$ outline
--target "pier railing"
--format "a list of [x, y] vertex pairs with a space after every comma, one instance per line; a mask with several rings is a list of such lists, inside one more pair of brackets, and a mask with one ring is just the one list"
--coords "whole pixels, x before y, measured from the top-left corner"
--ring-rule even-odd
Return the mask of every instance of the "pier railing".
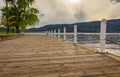
[[64, 27], [62, 34], [60, 30], [60, 29], [48, 31], [45, 33], [49, 36], [60, 38], [63, 38], [64, 40], [68, 40], [68, 35], [70, 35], [72, 36], [69, 36], [69, 40], [72, 40], [74, 44], [75, 43], [79, 43], [79, 39], [80, 40], [88, 39], [89, 40], [85, 42], [91, 41], [94, 42], [95, 46], [97, 44], [95, 43], [100, 44], [96, 47], [100, 50], [97, 50], [102, 53], [107, 53], [106, 49], [107, 47], [106, 48], [106, 43], [110, 43], [113, 44], [114, 43], [116, 45], [120, 45], [120, 40], [117, 41], [119, 42], [114, 42], [115, 39], [112, 39], [111, 41], [111, 37], [108, 37], [112, 35], [113, 37], [117, 35], [118, 37], [119, 38], [120, 38], [120, 34], [118, 33], [106, 33], [107, 23], [107, 22], [104, 18], [101, 22], [100, 31], [100, 33], [78, 33], [77, 29], [77, 25], [74, 25], [74, 32], [72, 33], [67, 33], [66, 31], [66, 27]]

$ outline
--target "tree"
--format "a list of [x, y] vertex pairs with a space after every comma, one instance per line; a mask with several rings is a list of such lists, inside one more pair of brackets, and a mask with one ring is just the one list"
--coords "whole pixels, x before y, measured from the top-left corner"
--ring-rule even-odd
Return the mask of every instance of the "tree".
[[9, 30], [8, 21], [8, 2], [14, 1], [12, 0], [5, 0], [6, 4], [6, 12], [5, 16], [6, 14], [6, 19], [7, 23], [6, 24], [7, 30], [7, 34], [9, 34]]
[[[16, 32], [19, 33], [20, 31], [20, 29], [25, 29], [27, 26], [34, 25], [38, 22], [39, 22], [39, 19], [37, 15], [39, 12], [36, 8], [34, 8], [31, 6], [34, 2], [34, 0], [13, 0], [15, 1], [11, 0], [9, 1], [11, 1], [10, 4], [14, 2], [14, 4], [10, 7], [9, 8], [9, 16], [8, 14], [9, 17], [14, 16], [13, 20], [12, 18], [10, 22], [14, 22], [14, 24], [11, 24], [16, 28]], [[3, 15], [2, 13], [3, 16], [2, 17], [6, 16], [5, 15], [5, 8], [2, 9]]]
[[16, 17], [17, 15], [17, 23], [16, 27], [16, 31], [18, 34], [20, 30], [19, 29], [21, 25], [21, 28], [25, 28], [27, 26], [31, 25], [35, 25], [35, 23], [39, 21], [37, 14], [38, 13], [40, 12], [35, 8], [32, 8], [31, 6], [34, 2], [34, 0], [17, 0], [16, 4], [14, 6], [16, 9], [17, 13]]
[[6, 18], [2, 18], [2, 25], [6, 25], [8, 23], [9, 28], [10, 27], [14, 25], [13, 24], [17, 23], [12, 21], [11, 20], [16, 17], [14, 16], [10, 16], [12, 17], [8, 17], [8, 22]]
[[3, 7], [2, 12], [3, 10], [2, 19], [2, 23], [1, 24], [5, 25], [7, 28], [7, 34], [9, 34], [9, 32], [10, 26], [9, 26], [11, 22], [9, 20], [9, 15], [10, 17], [9, 12], [9, 6], [7, 5], [12, 4], [14, 4], [12, 3], [16, 0], [2, 0], [6, 2], [6, 7]]
[[10, 13], [8, 13], [6, 18], [6, 8], [5, 7], [1, 9], [2, 11], [2, 20], [1, 24], [6, 26], [7, 28], [7, 25], [10, 29], [12, 27], [13, 28], [17, 22], [16, 22], [15, 18], [16, 20], [15, 12], [14, 11], [15, 9], [11, 7], [8, 8], [8, 12]]

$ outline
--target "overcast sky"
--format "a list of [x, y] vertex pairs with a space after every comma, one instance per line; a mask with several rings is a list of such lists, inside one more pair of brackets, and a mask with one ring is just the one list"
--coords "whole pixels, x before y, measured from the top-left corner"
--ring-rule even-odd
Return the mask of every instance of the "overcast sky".
[[[40, 13], [39, 15], [40, 19], [40, 23], [37, 25], [35, 26], [38, 27], [43, 26], [47, 24], [56, 24], [65, 23], [82, 22], [90, 21], [101, 20], [103, 18], [109, 19], [113, 19], [120, 18], [120, 0], [35, 0], [35, 2], [33, 6], [39, 9]], [[4, 0], [0, 0], [0, 8], [3, 7], [3, 3], [2, 1]]]

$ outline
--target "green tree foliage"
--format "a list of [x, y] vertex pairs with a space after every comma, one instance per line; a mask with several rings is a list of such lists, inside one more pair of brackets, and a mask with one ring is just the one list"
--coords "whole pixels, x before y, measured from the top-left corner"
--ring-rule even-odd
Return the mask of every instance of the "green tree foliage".
[[[12, 27], [16, 22], [15, 22], [14, 20], [14, 23], [12, 19], [16, 17], [14, 16], [10, 16], [12, 17], [8, 17], [8, 26]], [[5, 25], [7, 24], [7, 19], [6, 18], [2, 18], [2, 24]]]
[[[32, 7], [32, 3], [33, 4], [35, 0], [9, 0], [9, 6], [8, 10], [9, 14], [8, 12], [8, 18], [10, 18], [8, 22], [9, 24], [8, 25], [13, 27], [13, 25], [16, 29], [16, 32], [19, 33], [20, 31], [20, 29], [24, 29], [28, 26], [32, 26], [36, 24], [38, 21], [39, 23], [39, 19], [37, 15], [39, 12], [37, 9]], [[2, 24], [5, 25], [6, 25], [6, 18], [5, 20], [6, 14], [6, 7], [3, 7], [2, 12]]]

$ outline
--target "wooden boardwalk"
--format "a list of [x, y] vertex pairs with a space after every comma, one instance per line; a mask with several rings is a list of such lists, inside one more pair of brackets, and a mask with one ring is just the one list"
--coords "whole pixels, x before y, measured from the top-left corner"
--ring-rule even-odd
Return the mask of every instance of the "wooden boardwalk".
[[120, 57], [116, 57], [109, 54], [102, 54], [95, 52], [98, 51], [93, 48], [78, 44], [73, 44], [72, 42], [68, 41], [64, 41], [64, 40], [51, 37], [44, 36], [38, 35], [25, 35], [22, 37], [11, 40], [4, 41], [0, 42], [0, 77], [120, 77]]

